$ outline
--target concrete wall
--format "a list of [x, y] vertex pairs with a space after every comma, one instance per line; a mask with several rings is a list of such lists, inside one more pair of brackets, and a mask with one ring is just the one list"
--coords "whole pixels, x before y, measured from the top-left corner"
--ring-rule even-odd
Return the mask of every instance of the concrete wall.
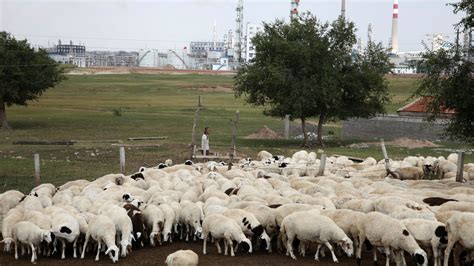
[[439, 120], [432, 124], [428, 123], [421, 118], [411, 117], [389, 116], [380, 116], [375, 118], [367, 119], [360, 118], [343, 121], [342, 126], [342, 138], [347, 139], [378, 139], [382, 138], [387, 139], [392, 139], [404, 137], [415, 139], [437, 140], [442, 139], [442, 134], [445, 126], [446, 120]]

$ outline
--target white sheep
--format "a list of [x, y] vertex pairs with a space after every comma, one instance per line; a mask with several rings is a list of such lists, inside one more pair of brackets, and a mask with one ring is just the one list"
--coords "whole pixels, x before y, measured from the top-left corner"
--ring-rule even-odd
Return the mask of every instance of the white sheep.
[[[458, 212], [452, 215], [452, 217], [447, 221], [446, 226], [447, 231], [448, 235], [448, 243], [444, 255], [444, 266], [448, 266], [450, 254], [455, 244], [458, 243], [465, 249], [470, 251], [474, 250], [474, 230], [473, 232], [474, 224], [474, 213], [465, 212], [467, 213]], [[456, 255], [453, 261], [457, 261]]]
[[83, 259], [85, 254], [86, 249], [90, 236], [98, 245], [97, 250], [97, 254], [95, 258], [95, 262], [99, 260], [99, 256], [102, 246], [102, 244], [106, 245], [107, 249], [105, 253], [107, 256], [107, 253], [114, 263], [118, 261], [119, 250], [115, 243], [116, 231], [116, 227], [113, 221], [108, 217], [104, 215], [97, 215], [91, 219], [89, 223], [89, 227], [85, 237], [84, 245], [82, 250], [81, 259]]
[[321, 211], [321, 214], [330, 218], [343, 230], [345, 234], [352, 238], [354, 243], [354, 249], [356, 249], [356, 258], [361, 260], [361, 255], [362, 247], [363, 243], [359, 243], [359, 237], [365, 234], [363, 224], [365, 223], [366, 215], [365, 213], [351, 210], [347, 209], [338, 209], [336, 210], [325, 210]]
[[271, 240], [268, 235], [265, 231], [264, 227], [260, 224], [259, 220], [250, 212], [240, 209], [228, 209], [222, 214], [229, 218], [234, 220], [241, 228], [245, 235], [250, 236], [250, 237], [254, 236], [258, 237], [266, 242], [266, 249], [270, 252]]
[[11, 245], [13, 241], [13, 237], [12, 234], [15, 224], [22, 220], [24, 214], [22, 210], [14, 208], [15, 209], [12, 209], [8, 212], [3, 220], [2, 227], [2, 235], [3, 239], [2, 242], [4, 245], [4, 251], [9, 253], [11, 249]]
[[61, 259], [65, 259], [65, 255], [66, 243], [73, 243], [73, 258], [77, 258], [77, 243], [80, 232], [79, 223], [75, 217], [68, 213], [60, 213], [52, 217], [51, 222], [52, 220], [52, 231], [56, 238], [61, 241], [62, 245], [62, 252]]
[[145, 224], [150, 242], [151, 246], [155, 246], [155, 240], [157, 240], [161, 246], [161, 231], [162, 231], [165, 219], [165, 216], [162, 210], [158, 206], [151, 204], [147, 204], [144, 208], [142, 212]]
[[51, 232], [49, 230], [45, 230], [41, 229], [34, 224], [30, 222], [26, 221], [17, 222], [14, 227], [12, 233], [15, 246], [15, 259], [18, 260], [18, 250], [19, 244], [26, 245], [31, 248], [32, 255], [31, 262], [35, 263], [37, 259], [37, 250], [41, 242], [44, 241], [48, 244], [52, 242]]
[[174, 226], [176, 220], [176, 216], [175, 212], [171, 206], [167, 204], [160, 204], [159, 207], [163, 213], [165, 218], [162, 233], [164, 242], [170, 241], [170, 244], [172, 241], [172, 232], [173, 224]]
[[233, 241], [235, 241], [240, 245], [241, 245], [251, 253], [252, 251], [252, 244], [242, 231], [239, 225], [235, 221], [220, 214], [214, 214], [205, 218], [202, 225], [203, 230], [202, 234], [204, 242], [203, 243], [203, 255], [207, 254], [206, 246], [207, 244], [207, 239], [210, 234], [213, 237], [219, 254], [221, 253], [221, 248], [219, 243], [221, 239], [224, 239], [224, 255], [227, 255], [228, 246], [229, 248], [230, 246], [231, 256], [235, 256], [233, 244]]
[[120, 236], [121, 256], [125, 258], [131, 249], [132, 240], [133, 234], [133, 227], [132, 222], [127, 213], [125, 209], [116, 205], [110, 205], [106, 204], [99, 210], [99, 214], [108, 216], [114, 223], [116, 227], [117, 232]]
[[187, 202], [182, 202], [181, 205], [182, 208], [180, 214], [180, 222], [182, 226], [181, 237], [184, 230], [183, 226], [186, 227], [186, 236], [185, 241], [189, 241], [189, 237], [191, 233], [191, 227], [195, 233], [194, 240], [196, 240], [196, 235], [201, 233], [202, 231], [201, 223], [204, 218], [202, 215], [202, 211], [198, 204], [189, 201]]
[[436, 221], [430, 221], [422, 219], [410, 219], [405, 219], [400, 221], [405, 225], [407, 229], [415, 239], [421, 246], [431, 248], [433, 253], [434, 265], [436, 266], [442, 266], [440, 253], [441, 251], [441, 246], [447, 244], [448, 241], [446, 228], [444, 224], [440, 222]]
[[[360, 243], [364, 243], [366, 239], [375, 247], [382, 247], [386, 256], [386, 265], [389, 265], [391, 251], [395, 252], [399, 255], [404, 254], [401, 252], [405, 251], [414, 257], [416, 262], [425, 266], [428, 264], [427, 253], [421, 249], [416, 241], [401, 221], [397, 220], [379, 212], [372, 212], [367, 214], [364, 226], [365, 235], [361, 236]], [[373, 248], [374, 262], [378, 261], [376, 254], [377, 249]], [[357, 264], [361, 264], [359, 260]]]
[[168, 255], [164, 263], [168, 266], [197, 266], [199, 262], [199, 258], [197, 254], [194, 251], [190, 250], [179, 250], [175, 252]]
[[295, 212], [285, 217], [282, 222], [280, 232], [283, 243], [286, 245], [287, 253], [291, 258], [296, 259], [296, 258], [293, 252], [292, 244], [294, 239], [297, 238], [302, 242], [307, 243], [315, 242], [319, 244], [315, 255], [315, 260], [319, 261], [319, 252], [322, 244], [324, 245], [331, 251], [333, 262], [339, 262], [330, 243], [337, 243], [349, 257], [353, 255], [353, 241], [329, 218], [319, 214], [319, 212], [310, 210], [308, 211]]

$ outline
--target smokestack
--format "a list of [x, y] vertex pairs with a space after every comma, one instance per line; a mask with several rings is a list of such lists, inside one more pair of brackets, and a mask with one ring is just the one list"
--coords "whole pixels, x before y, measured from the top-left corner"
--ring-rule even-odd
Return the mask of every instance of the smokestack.
[[298, 14], [298, 7], [300, 0], [291, 0], [291, 5], [290, 16], [293, 20], [293, 18], [297, 18]]
[[345, 18], [346, 8], [346, 0], [341, 0], [341, 16]]
[[393, 53], [397, 53], [398, 51], [398, 7], [398, 0], [394, 0], [393, 9], [393, 18], [392, 25], [391, 44], [391, 52]]

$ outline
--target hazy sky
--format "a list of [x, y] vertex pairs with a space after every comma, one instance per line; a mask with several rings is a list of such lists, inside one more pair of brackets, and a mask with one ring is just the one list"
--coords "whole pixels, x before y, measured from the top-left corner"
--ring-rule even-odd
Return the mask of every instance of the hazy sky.
[[[27, 38], [32, 44], [46, 46], [50, 43], [56, 43], [59, 38], [64, 42], [71, 40], [75, 43], [81, 42], [85, 44], [87, 50], [137, 50], [141, 48], [174, 49], [181, 49], [193, 40], [212, 40], [214, 20], [217, 24], [217, 32], [219, 40], [230, 29], [235, 29], [235, 9], [237, 0], [144, 0], [138, 1], [122, 0], [0, 0], [0, 31], [5, 30], [22, 39]], [[450, 40], [454, 40], [455, 36], [452, 25], [459, 20], [459, 16], [453, 15], [451, 7], [446, 6], [446, 2], [453, 2], [457, 0], [399, 0], [399, 41], [400, 51], [422, 50], [421, 40], [428, 40], [427, 34], [439, 33], [448, 34]], [[392, 0], [347, 0], [347, 18], [355, 22], [362, 40], [366, 40], [368, 23], [372, 23], [374, 39], [383, 42], [385, 46], [390, 38], [392, 15]], [[280, 18], [289, 20], [290, 0], [244, 0], [244, 21], [253, 23], [270, 22]], [[336, 19], [340, 12], [340, 0], [301, 0], [299, 12], [310, 11], [323, 21]]]

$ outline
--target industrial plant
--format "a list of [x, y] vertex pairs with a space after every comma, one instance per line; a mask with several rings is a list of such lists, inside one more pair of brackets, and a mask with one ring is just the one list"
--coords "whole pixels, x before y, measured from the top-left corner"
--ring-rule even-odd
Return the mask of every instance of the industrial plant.
[[[86, 51], [86, 46], [82, 44], [76, 45], [71, 41], [67, 44], [63, 44], [60, 39], [57, 44], [47, 48], [50, 57], [61, 63], [75, 65], [79, 67], [147, 67], [171, 69], [199, 69], [221, 71], [229, 71], [236, 70], [243, 63], [250, 63], [257, 53], [251, 39], [264, 29], [262, 25], [244, 21], [244, 0], [237, 0], [235, 25], [235, 29], [230, 29], [219, 39], [216, 30], [216, 23], [214, 23], [213, 40], [191, 40], [188, 46], [178, 49], [159, 50], [155, 49], [141, 49], [137, 51]], [[396, 74], [415, 74], [420, 72], [416, 64], [422, 60], [423, 51], [400, 51], [399, 46], [398, 24], [399, 20], [399, 0], [394, 0], [393, 5], [391, 37], [388, 44], [387, 53], [393, 65], [392, 72]], [[427, 34], [430, 43], [425, 45], [434, 51], [441, 49], [449, 49], [451, 44], [448, 40], [448, 35], [440, 33]], [[462, 48], [472, 61], [473, 50], [472, 29], [463, 33]], [[300, 0], [290, 0], [290, 15], [292, 19], [298, 17]], [[358, 43], [353, 52], [359, 53], [363, 51], [363, 44], [359, 37]], [[346, 0], [341, 0], [341, 16], [346, 17]], [[368, 32], [368, 42], [372, 41], [372, 28], [369, 23]], [[458, 34], [457, 38], [462, 38]]]

